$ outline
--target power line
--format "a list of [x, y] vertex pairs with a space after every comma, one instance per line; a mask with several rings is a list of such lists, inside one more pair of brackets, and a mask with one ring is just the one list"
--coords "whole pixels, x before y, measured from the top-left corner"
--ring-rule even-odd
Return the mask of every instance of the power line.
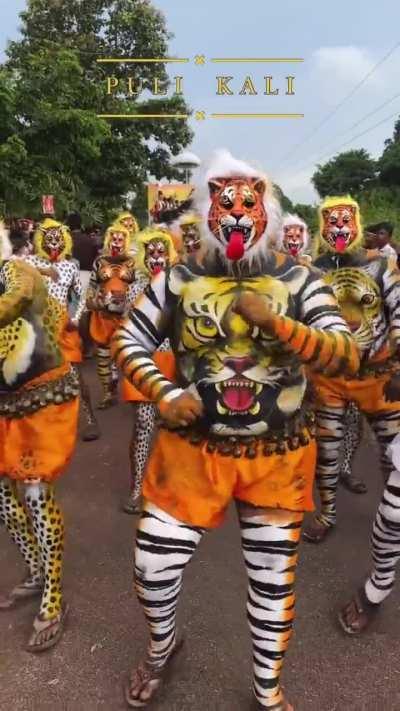
[[[398, 110], [396, 112], [386, 117], [377, 123], [367, 129], [341, 144], [336, 148], [336, 151], [358, 139], [370, 132], [374, 130], [384, 123], [390, 120], [394, 117], [398, 115]], [[329, 153], [325, 153], [320, 156], [317, 160], [312, 162], [305, 165], [299, 170], [292, 175], [296, 176], [309, 167], [313, 166], [320, 160], [331, 153], [331, 150]]]
[[293, 147], [284, 157], [280, 163], [284, 163], [291, 158], [294, 152], [295, 152], [305, 144], [327, 123], [331, 120], [348, 100], [353, 97], [356, 92], [360, 89], [375, 72], [400, 46], [400, 40], [392, 49], [387, 52], [385, 56], [375, 64], [372, 68], [340, 102], [320, 121], [310, 134], [309, 134], [298, 144]]
[[[356, 128], [365, 121], [373, 116], [395, 100], [395, 99], [400, 98], [400, 92], [399, 92], [372, 111], [365, 115], [354, 124], [338, 134], [337, 135], [334, 142], [329, 144], [326, 146], [320, 146], [313, 156], [318, 155], [319, 151], [325, 148], [330, 151], [331, 146], [335, 146], [336, 139], [348, 133]], [[294, 163], [294, 167], [303, 161], [302, 157]], [[397, 113], [400, 113], [400, 107], [399, 110]]]

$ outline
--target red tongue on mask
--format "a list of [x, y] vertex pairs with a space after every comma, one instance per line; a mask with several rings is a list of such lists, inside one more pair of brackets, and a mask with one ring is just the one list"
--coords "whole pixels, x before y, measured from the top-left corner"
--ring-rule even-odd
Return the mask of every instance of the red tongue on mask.
[[335, 243], [335, 247], [336, 251], [341, 253], [345, 251], [346, 247], [346, 239], [342, 236], [338, 236]]
[[298, 251], [297, 247], [291, 247], [289, 250], [291, 256], [296, 257], [298, 252]]
[[229, 242], [226, 249], [226, 257], [231, 260], [236, 261], [242, 258], [244, 253], [244, 248], [243, 233], [239, 230], [233, 230], [230, 235]]
[[55, 261], [57, 261], [59, 254], [58, 250], [53, 250], [53, 248], [50, 252], [50, 260], [54, 262]]
[[252, 390], [250, 388], [242, 387], [227, 387], [224, 392], [223, 399], [224, 402], [230, 410], [241, 412], [248, 409], [253, 405], [254, 397]]
[[162, 271], [162, 267], [158, 265], [153, 268], [152, 273], [155, 277], [157, 275]]

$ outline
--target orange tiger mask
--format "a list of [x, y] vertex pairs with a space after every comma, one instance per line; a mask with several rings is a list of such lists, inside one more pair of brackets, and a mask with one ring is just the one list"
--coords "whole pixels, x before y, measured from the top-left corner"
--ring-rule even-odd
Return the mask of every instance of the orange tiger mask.
[[237, 260], [242, 258], [245, 252], [251, 249], [263, 235], [267, 226], [268, 218], [263, 199], [266, 188], [265, 182], [259, 178], [232, 177], [230, 178], [217, 178], [210, 180], [208, 184], [211, 204], [208, 216], [208, 222], [209, 228], [214, 236], [226, 249], [226, 257], [231, 260]]

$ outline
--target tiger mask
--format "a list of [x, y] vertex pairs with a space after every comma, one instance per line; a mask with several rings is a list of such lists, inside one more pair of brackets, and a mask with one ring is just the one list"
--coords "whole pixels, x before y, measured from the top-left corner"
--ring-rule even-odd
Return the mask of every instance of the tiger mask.
[[349, 197], [325, 198], [320, 208], [320, 231], [322, 247], [332, 252], [341, 253], [352, 251], [361, 245], [362, 239], [362, 233], [359, 210], [359, 207], [356, 201]]
[[195, 383], [204, 405], [207, 420], [214, 432], [220, 434], [261, 434], [270, 428], [281, 428], [285, 422], [302, 404], [306, 386], [303, 370], [295, 363], [292, 355], [284, 350], [275, 338], [248, 324], [234, 309], [237, 298], [243, 291], [254, 291], [266, 297], [275, 312], [294, 316], [293, 296], [303, 286], [307, 273], [302, 267], [294, 267], [279, 280], [269, 276], [250, 278], [240, 281], [226, 277], [195, 276], [185, 266], [179, 265], [170, 270], [170, 290], [179, 298], [178, 316], [174, 326], [174, 339], [176, 344], [180, 371], [187, 383]]
[[51, 218], [47, 218], [40, 224], [35, 233], [34, 238], [34, 250], [37, 255], [43, 259], [53, 262], [61, 261], [71, 255], [72, 251], [72, 238], [68, 227], [56, 221]]
[[228, 259], [236, 261], [242, 258], [244, 254], [253, 248], [263, 235], [267, 226], [268, 218], [263, 199], [266, 189], [266, 183], [262, 178], [242, 177], [222, 177], [209, 180], [208, 185], [211, 203], [208, 215], [208, 225], [211, 232], [218, 241], [225, 249], [225, 255]]

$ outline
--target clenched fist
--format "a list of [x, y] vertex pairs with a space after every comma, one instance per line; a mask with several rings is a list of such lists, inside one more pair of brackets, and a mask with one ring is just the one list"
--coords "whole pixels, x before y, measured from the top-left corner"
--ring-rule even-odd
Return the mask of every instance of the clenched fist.
[[202, 415], [203, 411], [203, 403], [188, 392], [184, 392], [179, 396], [167, 403], [160, 403], [159, 406], [160, 414], [167, 424], [173, 427], [180, 427], [189, 425]]
[[240, 295], [233, 307], [234, 311], [239, 314], [250, 324], [263, 328], [267, 327], [273, 313], [269, 303], [266, 298], [258, 294], [249, 291]]

